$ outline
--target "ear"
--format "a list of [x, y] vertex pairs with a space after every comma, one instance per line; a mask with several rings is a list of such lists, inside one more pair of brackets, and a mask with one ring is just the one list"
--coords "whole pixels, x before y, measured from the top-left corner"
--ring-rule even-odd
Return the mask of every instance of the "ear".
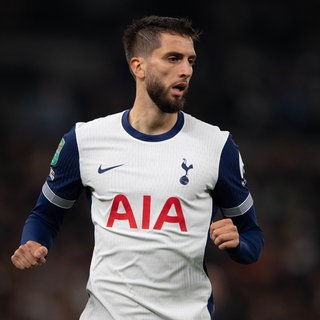
[[144, 59], [141, 57], [133, 57], [130, 61], [130, 67], [133, 74], [136, 78], [144, 78], [145, 74], [145, 68]]

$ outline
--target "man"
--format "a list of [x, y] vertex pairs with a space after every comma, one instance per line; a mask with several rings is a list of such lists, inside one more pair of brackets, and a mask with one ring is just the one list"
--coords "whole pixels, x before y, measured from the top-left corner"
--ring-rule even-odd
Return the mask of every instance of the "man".
[[[65, 214], [85, 188], [90, 196], [92, 220], [95, 228], [95, 242], [87, 287], [89, 299], [80, 319], [158, 319], [187, 320], [212, 319], [214, 310], [211, 285], [204, 268], [204, 254], [207, 241], [211, 239], [218, 248], [227, 252], [232, 259], [241, 263], [253, 263], [259, 258], [263, 245], [263, 236], [255, 215], [252, 198], [243, 175], [243, 165], [240, 154], [229, 132], [223, 132], [217, 127], [198, 120], [182, 111], [191, 78], [196, 57], [194, 46], [199, 34], [187, 19], [151, 16], [134, 21], [126, 30], [123, 37], [126, 56], [136, 84], [136, 96], [132, 108], [119, 113], [85, 123], [79, 123], [63, 137], [51, 162], [51, 168], [36, 205], [26, 221], [23, 231], [21, 245], [10, 259], [18, 269], [26, 269], [43, 264]], [[223, 219], [212, 222], [218, 207], [223, 214]]]

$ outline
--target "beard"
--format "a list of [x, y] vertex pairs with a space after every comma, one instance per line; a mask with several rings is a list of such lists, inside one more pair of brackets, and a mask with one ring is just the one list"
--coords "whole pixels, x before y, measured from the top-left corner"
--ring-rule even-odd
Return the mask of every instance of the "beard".
[[175, 97], [170, 98], [169, 95], [170, 88], [166, 88], [161, 82], [159, 78], [152, 73], [146, 80], [146, 89], [149, 95], [152, 100], [162, 112], [167, 113], [176, 113], [182, 110], [184, 106], [186, 98], [187, 91], [185, 91], [182, 97], [178, 98], [173, 98]]

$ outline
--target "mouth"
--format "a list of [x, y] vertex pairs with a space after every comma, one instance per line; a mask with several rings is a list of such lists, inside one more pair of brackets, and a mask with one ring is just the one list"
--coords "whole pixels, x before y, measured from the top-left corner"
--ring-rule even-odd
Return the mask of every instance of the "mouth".
[[175, 94], [180, 95], [182, 94], [187, 90], [188, 86], [187, 82], [179, 82], [175, 84], [172, 87], [173, 90]]

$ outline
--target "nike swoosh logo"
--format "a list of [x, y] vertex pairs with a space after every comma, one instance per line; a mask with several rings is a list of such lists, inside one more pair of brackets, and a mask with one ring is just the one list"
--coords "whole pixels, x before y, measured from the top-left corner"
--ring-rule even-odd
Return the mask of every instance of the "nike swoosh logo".
[[113, 169], [114, 169], [123, 165], [124, 164], [119, 164], [121, 165], [117, 165], [105, 168], [104, 167], [103, 169], [101, 164], [100, 167], [98, 169], [98, 173], [101, 174]]

